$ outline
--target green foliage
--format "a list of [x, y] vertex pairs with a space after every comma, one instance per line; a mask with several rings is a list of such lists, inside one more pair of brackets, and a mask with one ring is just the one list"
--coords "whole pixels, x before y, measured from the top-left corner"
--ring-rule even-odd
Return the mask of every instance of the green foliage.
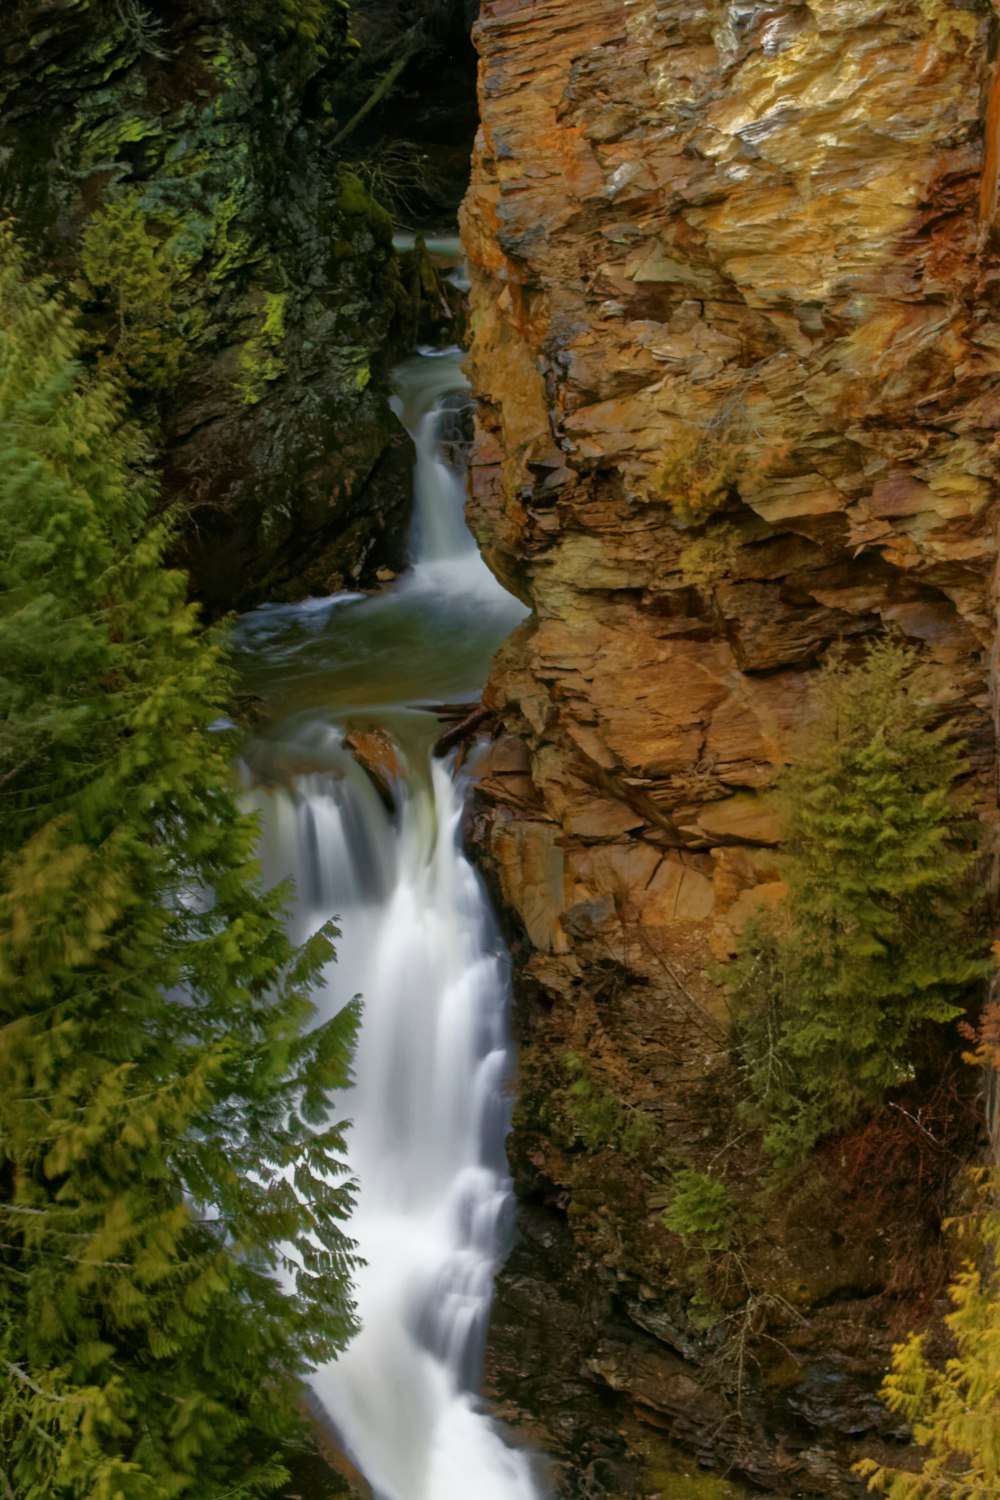
[[168, 390], [175, 385], [185, 363], [187, 348], [177, 299], [182, 277], [166, 243], [165, 233], [144, 214], [138, 191], [131, 190], [111, 200], [90, 219], [83, 233], [81, 267], [92, 288], [114, 308], [116, 317], [109, 373], [148, 390]]
[[346, 0], [279, 0], [278, 8], [282, 29], [287, 33], [301, 39], [313, 47], [319, 57], [325, 58], [329, 55], [328, 48], [333, 40], [342, 41], [346, 39], [349, 8]]
[[[856, 1467], [868, 1480], [870, 1489], [893, 1500], [994, 1500], [1000, 1488], [1000, 1271], [996, 1260], [1000, 1251], [1000, 1214], [994, 1205], [977, 1218], [976, 1227], [983, 1249], [983, 1269], [968, 1261], [949, 1291], [953, 1309], [944, 1320], [954, 1342], [954, 1353], [940, 1366], [931, 1363], [926, 1354], [926, 1335], [913, 1335], [893, 1350], [892, 1369], [883, 1383], [882, 1396], [888, 1407], [912, 1425], [914, 1439], [925, 1451], [919, 1472], [896, 1469], [866, 1458]], [[995, 1172], [987, 1183], [994, 1200], [999, 1184]]]
[[355, 1014], [315, 1027], [309, 992], [332, 949], [326, 932], [296, 950], [285, 934], [281, 892], [262, 893], [256, 879], [254, 826], [234, 804], [226, 736], [208, 732], [232, 688], [222, 651], [200, 629], [180, 575], [161, 566], [169, 530], [149, 516], [153, 493], [140, 434], [123, 424], [117, 392], [105, 378], [85, 378], [77, 361], [79, 338], [65, 309], [27, 278], [7, 232], [0, 239], [0, 1287], [0, 1490], [21, 1500], [251, 1500], [281, 1483], [280, 1441], [297, 1428], [302, 1373], [340, 1348], [352, 1331], [341, 1126], [327, 1123], [329, 1090], [346, 1082]]
[[665, 1227], [691, 1241], [700, 1249], [723, 1251], [732, 1248], [735, 1236], [736, 1206], [726, 1186], [718, 1177], [691, 1167], [683, 1167], [674, 1175], [674, 1197], [662, 1214]]
[[587, 1074], [579, 1057], [569, 1052], [564, 1059], [571, 1081], [562, 1094], [563, 1111], [575, 1137], [581, 1141], [588, 1152], [595, 1153], [610, 1148], [630, 1157], [638, 1156], [652, 1135], [652, 1122], [640, 1109], [630, 1106], [613, 1094], [598, 1087]]
[[825, 1133], [843, 1127], [911, 1075], [909, 1046], [916, 1027], [957, 1017], [970, 985], [990, 968], [970, 928], [962, 892], [970, 863], [961, 808], [950, 795], [963, 761], [948, 724], [933, 726], [912, 651], [884, 640], [858, 666], [832, 665], [821, 674], [818, 689], [822, 709], [811, 750], [786, 777], [788, 900], [782, 917], [747, 924], [731, 977], [736, 1044], [747, 1071], [754, 1112], [765, 1126], [764, 1146], [778, 1163], [793, 1163]]

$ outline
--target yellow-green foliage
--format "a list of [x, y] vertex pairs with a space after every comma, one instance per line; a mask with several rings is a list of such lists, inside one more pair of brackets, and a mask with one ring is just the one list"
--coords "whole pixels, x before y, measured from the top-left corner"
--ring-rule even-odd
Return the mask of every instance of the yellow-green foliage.
[[348, 11], [346, 0], [280, 0], [279, 8], [282, 28], [287, 34], [295, 36], [310, 44], [319, 57], [324, 58], [329, 55], [327, 45], [334, 35], [342, 41], [346, 32], [346, 23]]
[[693, 524], [705, 520], [728, 504], [737, 492], [739, 477], [747, 456], [745, 448], [728, 434], [726, 427], [702, 429], [688, 427], [679, 432], [672, 441], [653, 477], [655, 495], [669, 504], [677, 517], [683, 524]]
[[719, 581], [732, 571], [739, 545], [739, 536], [734, 526], [724, 522], [706, 531], [681, 552], [679, 562], [686, 579], [696, 585], [709, 586]]
[[[997, 1262], [1000, 1245], [1000, 1212], [993, 1206], [980, 1217], [977, 1228], [984, 1245], [982, 1266], [967, 1262], [949, 1291], [953, 1309], [944, 1320], [954, 1340], [954, 1353], [941, 1367], [928, 1361], [925, 1335], [913, 1334], [893, 1351], [892, 1370], [883, 1383], [882, 1396], [888, 1407], [911, 1423], [915, 1440], [925, 1451], [920, 1469], [916, 1472], [892, 1468], [866, 1458], [857, 1467], [873, 1491], [895, 1500], [993, 1500], [1000, 1491], [1000, 1273]], [[1000, 1174], [993, 1172], [985, 1183], [994, 1201], [1000, 1185]]]
[[126, 190], [99, 210], [87, 224], [82, 241], [82, 270], [92, 289], [115, 310], [117, 322], [116, 336], [108, 362], [112, 372], [147, 390], [166, 390], [177, 380], [185, 361], [186, 345], [178, 314], [178, 289], [182, 279], [166, 242], [171, 226], [151, 221], [143, 211], [137, 190]]
[[260, 330], [245, 344], [240, 357], [242, 375], [239, 390], [244, 402], [249, 405], [260, 401], [264, 395], [266, 383], [275, 379], [285, 370], [285, 364], [278, 351], [285, 335], [285, 312], [287, 301], [287, 292], [265, 292]]

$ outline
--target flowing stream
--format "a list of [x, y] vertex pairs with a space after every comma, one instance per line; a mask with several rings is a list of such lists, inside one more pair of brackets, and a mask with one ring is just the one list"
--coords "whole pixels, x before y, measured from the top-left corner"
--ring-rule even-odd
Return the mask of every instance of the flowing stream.
[[[464, 479], [457, 463], [458, 413], [467, 398], [457, 350], [413, 356], [397, 372], [394, 408], [416, 442], [414, 565], [392, 588], [374, 596], [342, 595], [292, 606], [266, 606], [243, 618], [238, 634], [248, 686], [265, 700], [270, 722], [249, 750], [250, 802], [261, 815], [264, 874], [270, 883], [291, 874], [297, 884], [293, 923], [300, 937], [335, 915], [342, 933], [317, 1006], [331, 1015], [358, 992], [365, 1001], [352, 1088], [338, 1104], [354, 1122], [349, 1134], [350, 1167], [359, 1187], [351, 1228], [364, 1263], [355, 1280], [361, 1331], [342, 1356], [315, 1374], [314, 1391], [341, 1442], [381, 1500], [529, 1500], [537, 1495], [527, 1456], [504, 1443], [477, 1396], [494, 1274], [508, 1228], [512, 1200], [504, 1153], [508, 1116], [507, 966], [481, 883], [459, 848], [465, 779], [430, 751], [443, 726], [430, 706], [476, 701], [493, 651], [525, 613], [489, 574], [463, 521]], [[390, 803], [342, 744], [347, 727], [376, 726], [393, 737]]]

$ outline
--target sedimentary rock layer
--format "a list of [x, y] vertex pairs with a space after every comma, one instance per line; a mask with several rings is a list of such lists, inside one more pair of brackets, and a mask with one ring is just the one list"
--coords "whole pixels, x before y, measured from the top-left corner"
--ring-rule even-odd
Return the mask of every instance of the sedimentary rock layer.
[[[713, 1450], [767, 1479], [830, 1488], [844, 1468], [828, 1442], [879, 1427], [872, 1390], [891, 1335], [889, 1309], [925, 1276], [940, 1206], [897, 1196], [880, 1225], [862, 1221], [855, 1188], [842, 1182], [810, 1218], [768, 1225], [749, 1297], [781, 1297], [795, 1316], [762, 1318], [788, 1355], [760, 1355], [741, 1393], [706, 1373], [711, 1347], [684, 1310], [683, 1252], [660, 1225], [658, 1171], [733, 1138], [719, 990], [712, 975], [750, 911], [781, 896], [776, 777], [810, 732], [812, 675], [826, 657], [888, 629], [921, 648], [931, 697], [967, 739], [971, 786], [987, 825], [993, 816], [994, 734], [990, 693], [1000, 348], [995, 223], [998, 193], [993, 11], [977, 0], [830, 0], [759, 4], [640, 0], [484, 0], [478, 34], [482, 123], [462, 225], [473, 276], [471, 372], [480, 403], [471, 474], [471, 516], [489, 557], [536, 612], [495, 666], [488, 695], [503, 725], [484, 778], [483, 850], [522, 945], [523, 1102], [514, 1153], [523, 1194], [546, 1204], [551, 1234], [571, 1233], [570, 1254], [599, 1271], [572, 1357], [577, 1375], [621, 1389], [644, 1419]], [[663, 1155], [646, 1150], [632, 1175], [610, 1149], [586, 1157], [557, 1107], [568, 1054], [588, 1085], [654, 1121]], [[894, 1261], [879, 1235], [896, 1216], [905, 1244]], [[545, 1280], [541, 1253], [517, 1273]]]

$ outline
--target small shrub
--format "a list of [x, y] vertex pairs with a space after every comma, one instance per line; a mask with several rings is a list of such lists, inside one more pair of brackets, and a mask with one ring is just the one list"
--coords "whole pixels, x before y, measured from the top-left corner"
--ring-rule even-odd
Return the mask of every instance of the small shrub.
[[739, 536], [735, 527], [724, 522], [706, 531], [680, 553], [679, 563], [687, 581], [700, 586], [710, 586], [719, 581], [732, 571], [739, 545]]
[[964, 810], [951, 793], [963, 762], [950, 725], [935, 725], [921, 688], [916, 659], [911, 649], [883, 640], [857, 665], [834, 664], [819, 675], [818, 690], [822, 706], [812, 748], [785, 777], [787, 902], [783, 913], [746, 925], [730, 975], [735, 1043], [751, 1092], [749, 1111], [765, 1126], [764, 1147], [778, 1165], [794, 1165], [822, 1135], [845, 1127], [914, 1074], [909, 1047], [917, 1028], [957, 1017], [972, 985], [990, 970], [968, 916], [970, 852]]
[[653, 476], [654, 490], [658, 497], [667, 501], [680, 521], [685, 524], [695, 524], [707, 519], [738, 497], [738, 479], [747, 456], [745, 448], [737, 441], [731, 441], [724, 426], [720, 430], [687, 428], [675, 438]]
[[112, 355], [106, 360], [110, 373], [146, 390], [167, 390], [175, 384], [184, 366], [187, 349], [178, 311], [178, 285], [182, 278], [156, 225], [143, 212], [137, 194], [129, 192], [114, 199], [91, 218], [84, 232], [82, 246], [82, 269], [93, 290], [115, 313], [117, 321]]
[[676, 1173], [674, 1181], [674, 1198], [662, 1215], [664, 1226], [704, 1250], [726, 1251], [732, 1248], [735, 1238], [736, 1206], [725, 1184], [717, 1177], [692, 1167], [683, 1167]]

